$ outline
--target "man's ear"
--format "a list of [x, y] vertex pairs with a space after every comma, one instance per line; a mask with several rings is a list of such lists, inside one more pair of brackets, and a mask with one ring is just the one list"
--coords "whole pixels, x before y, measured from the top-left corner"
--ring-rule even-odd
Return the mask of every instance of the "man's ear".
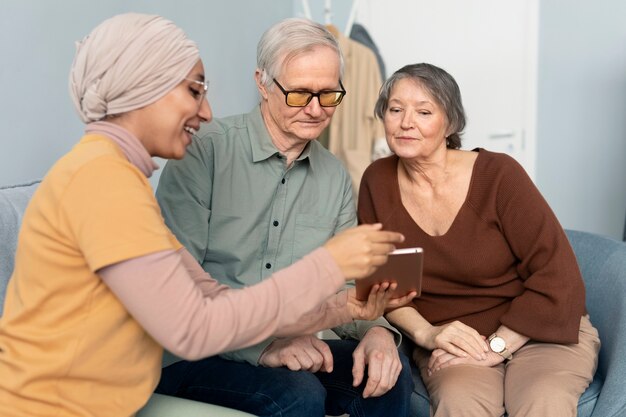
[[263, 74], [264, 70], [257, 68], [255, 72], [255, 80], [259, 93], [264, 100], [268, 100], [268, 93], [266, 87], [262, 82]]

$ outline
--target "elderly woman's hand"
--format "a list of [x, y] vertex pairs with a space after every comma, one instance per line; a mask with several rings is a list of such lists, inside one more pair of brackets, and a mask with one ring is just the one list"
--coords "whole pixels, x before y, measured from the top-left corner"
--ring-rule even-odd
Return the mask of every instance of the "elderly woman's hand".
[[473, 328], [464, 324], [459, 321], [455, 321], [445, 325], [439, 326], [432, 326], [429, 331], [425, 341], [425, 347], [432, 350], [441, 349], [451, 354], [461, 358], [470, 356], [478, 361], [482, 361], [487, 358], [487, 354], [491, 351], [484, 336], [482, 336]]
[[491, 367], [496, 365], [504, 361], [504, 358], [498, 354], [490, 351], [483, 360], [477, 360], [470, 356], [461, 357], [448, 352], [442, 349], [435, 349], [431, 354], [428, 364], [428, 376], [430, 376], [434, 373], [449, 366], [463, 364]]

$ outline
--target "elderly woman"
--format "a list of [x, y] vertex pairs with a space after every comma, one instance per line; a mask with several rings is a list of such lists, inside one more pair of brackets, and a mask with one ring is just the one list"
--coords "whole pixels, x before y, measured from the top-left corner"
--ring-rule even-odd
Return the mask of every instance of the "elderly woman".
[[371, 292], [367, 304], [344, 292], [334, 295], [347, 279], [364, 277], [385, 260], [387, 254], [403, 237], [397, 233], [379, 231], [379, 227], [356, 228], [339, 235], [298, 262], [257, 286], [233, 291], [211, 279], [167, 229], [147, 178], [156, 167], [150, 157], [182, 158], [194, 132], [211, 117], [203, 65], [197, 47], [174, 23], [157, 16], [125, 13], [105, 21], [79, 44], [70, 77], [71, 96], [82, 120], [87, 123], [86, 134], [75, 147], [52, 167], [33, 197], [23, 219], [16, 256], [16, 266], [8, 288], [5, 309], [0, 324], [0, 416], [131, 416], [147, 401], [159, 378], [163, 346], [184, 358], [195, 359], [259, 342], [276, 332], [311, 332], [357, 318], [370, 319], [382, 313], [386, 305], [408, 300], [389, 300], [388, 283]]
[[425, 254], [423, 292], [410, 306], [397, 309], [387, 314], [387, 318], [404, 332], [416, 345], [414, 358], [431, 398], [434, 416], [502, 416], [506, 411], [509, 416], [575, 416], [578, 399], [592, 379], [596, 366], [600, 340], [586, 313], [584, 286], [575, 257], [562, 228], [546, 202], [520, 165], [509, 156], [480, 149], [460, 151], [465, 118], [458, 85], [446, 71], [427, 63], [402, 67], [384, 83], [374, 111], [384, 123], [387, 141], [395, 155], [375, 162], [368, 168], [362, 180], [359, 199], [359, 219], [361, 223], [381, 222], [387, 230], [401, 231], [406, 237], [403, 246], [422, 246]]

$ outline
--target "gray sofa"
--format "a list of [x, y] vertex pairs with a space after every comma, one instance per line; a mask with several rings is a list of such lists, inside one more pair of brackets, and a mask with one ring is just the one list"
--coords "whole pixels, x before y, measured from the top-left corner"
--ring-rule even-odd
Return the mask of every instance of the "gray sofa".
[[[602, 343], [598, 369], [591, 385], [579, 400], [578, 417], [626, 417], [626, 244], [586, 232], [566, 231], [576, 254], [587, 287], [587, 305], [592, 321], [599, 331]], [[3, 304], [5, 288], [13, 267], [13, 257], [22, 214], [30, 197], [36, 188], [37, 181], [23, 186], [0, 187], [0, 312]], [[178, 416], [195, 417], [243, 417], [249, 414], [210, 405], [155, 394], [137, 416], [144, 417], [174, 417]], [[412, 417], [429, 417], [429, 402], [427, 393], [417, 371], [412, 369], [416, 387], [412, 399]], [[172, 361], [171, 355], [165, 355], [165, 361]]]
[[[0, 317], [3, 309], [6, 287], [14, 266], [14, 254], [16, 246], [18, 233], [24, 211], [39, 182], [35, 181], [20, 185], [0, 187]], [[140, 417], [177, 417], [181, 416], [190, 417], [253, 417], [249, 414], [213, 405], [156, 394], [153, 394], [146, 406], [136, 415]], [[166, 352], [164, 359], [166, 365], [175, 359]]]

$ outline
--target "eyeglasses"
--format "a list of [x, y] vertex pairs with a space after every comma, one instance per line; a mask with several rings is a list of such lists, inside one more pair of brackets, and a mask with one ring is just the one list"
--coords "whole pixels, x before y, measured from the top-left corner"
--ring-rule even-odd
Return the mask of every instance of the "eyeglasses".
[[185, 80], [189, 81], [200, 86], [201, 86], [201, 91], [195, 91], [194, 89], [195, 93], [194, 96], [198, 104], [200, 105], [206, 96], [209, 86], [209, 82], [207, 81], [202, 81], [194, 79], [185, 78]]
[[340, 80], [339, 83], [342, 90], [324, 90], [316, 93], [305, 90], [296, 90], [288, 91], [283, 88], [274, 77], [273, 82], [275, 83], [285, 96], [285, 101], [288, 106], [293, 107], [304, 107], [309, 104], [313, 97], [317, 97], [321, 107], [335, 107], [339, 105], [346, 93], [345, 89]]

